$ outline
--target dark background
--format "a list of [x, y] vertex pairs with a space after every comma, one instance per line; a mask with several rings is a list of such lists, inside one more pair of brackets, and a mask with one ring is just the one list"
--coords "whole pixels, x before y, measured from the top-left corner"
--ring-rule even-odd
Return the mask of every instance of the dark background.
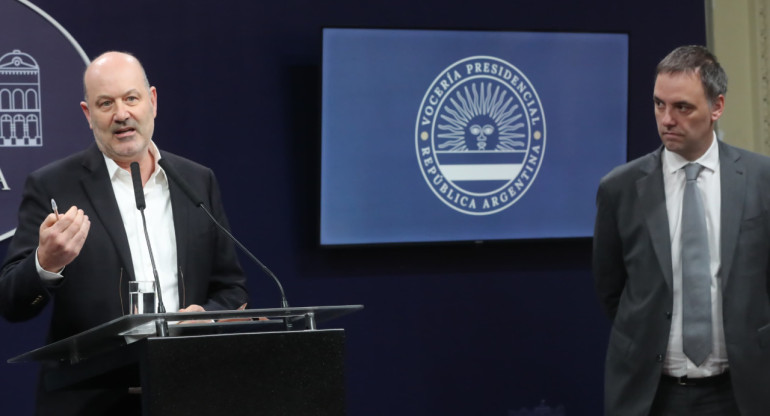
[[[603, 362], [609, 323], [601, 311], [591, 283], [591, 239], [341, 248], [318, 247], [321, 28], [325, 26], [357, 27], [618, 32], [630, 34], [629, 115], [629, 159], [658, 147], [651, 100], [655, 64], [675, 46], [705, 42], [704, 1], [543, 0], [539, 1], [491, 0], [457, 1], [424, 0], [246, 1], [136, 0], [132, 2], [38, 0], [34, 2], [66, 28], [91, 58], [106, 50], [128, 50], [142, 60], [152, 84], [158, 88], [159, 107], [154, 140], [161, 147], [212, 167], [218, 175], [234, 233], [281, 278], [292, 306], [364, 304], [365, 310], [333, 323], [347, 330], [348, 414], [353, 415], [503, 415], [543, 403], [570, 416], [601, 414]], [[32, 414], [36, 368], [32, 365], [7, 365], [5, 359], [42, 345], [49, 317], [43, 316], [24, 324], [0, 323], [0, 397], [4, 414]], [[272, 282], [243, 257], [254, 307], [278, 307], [280, 299]], [[602, 96], [585, 96], [587, 107]], [[9, 243], [0, 241], [0, 257]]]

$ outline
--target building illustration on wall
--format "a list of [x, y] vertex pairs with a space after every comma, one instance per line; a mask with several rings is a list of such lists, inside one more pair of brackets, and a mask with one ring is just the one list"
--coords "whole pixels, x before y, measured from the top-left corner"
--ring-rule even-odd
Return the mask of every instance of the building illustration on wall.
[[33, 57], [17, 49], [0, 57], [0, 147], [37, 147], [42, 146], [42, 131], [40, 73], [40, 69]]

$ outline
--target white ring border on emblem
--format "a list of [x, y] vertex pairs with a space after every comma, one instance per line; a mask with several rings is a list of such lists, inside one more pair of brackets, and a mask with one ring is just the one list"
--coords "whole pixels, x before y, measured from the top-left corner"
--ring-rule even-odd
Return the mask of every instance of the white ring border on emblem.
[[[31, 3], [27, 0], [15, 0], [19, 3], [27, 7], [40, 15], [55, 27], [72, 45], [83, 60], [86, 65], [90, 64], [90, 61], [82, 48], [68, 31], [54, 19], [44, 11], [37, 6]], [[16, 228], [15, 228], [5, 233], [0, 235], [0, 241], [4, 241], [6, 239], [11, 237], [15, 234]]]
[[[538, 174], [545, 154], [546, 142], [547, 135], [546, 128], [546, 120], [542, 102], [533, 84], [523, 72], [517, 67], [509, 62], [497, 57], [488, 55], [475, 55], [458, 60], [444, 68], [433, 80], [430, 84], [420, 104], [418, 113], [415, 124], [415, 136], [416, 154], [421, 173], [428, 186], [434, 194], [443, 203], [456, 211], [464, 214], [480, 216], [494, 214], [499, 212], [508, 208], [521, 198], [523, 194], [504, 206], [494, 210], [481, 212], [472, 212], [457, 207], [451, 204], [442, 197], [430, 183], [423, 168], [420, 152], [420, 116], [427, 100], [436, 83], [446, 74], [447, 70], [469, 60], [487, 59], [497, 61], [513, 68], [526, 82], [532, 90], [537, 100], [541, 115], [542, 123], [542, 144], [541, 157], [532, 178], [523, 193], [528, 191]], [[431, 124], [431, 132], [432, 132], [435, 121], [436, 115]], [[440, 102], [446, 100], [443, 96]], [[433, 147], [433, 140], [431, 140], [431, 147]], [[529, 121], [529, 115], [525, 113]]]

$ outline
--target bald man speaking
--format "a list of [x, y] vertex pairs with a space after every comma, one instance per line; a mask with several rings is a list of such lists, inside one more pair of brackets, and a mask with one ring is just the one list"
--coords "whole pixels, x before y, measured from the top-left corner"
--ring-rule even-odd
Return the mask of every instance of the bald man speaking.
[[[47, 341], [54, 342], [128, 314], [128, 281], [154, 279], [140, 214], [137, 209], [129, 165], [135, 162], [139, 164], [152, 250], [155, 256], [162, 296], [167, 311], [194, 311], [236, 309], [248, 301], [244, 276], [231, 242], [210, 225], [209, 220], [166, 175], [158, 163], [160, 159], [187, 180], [219, 221], [227, 226], [218, 184], [211, 170], [184, 158], [158, 149], [153, 140], [154, 123], [158, 108], [158, 92], [149, 82], [141, 63], [132, 54], [108, 52], [96, 57], [84, 73], [84, 100], [80, 105], [96, 141], [84, 150], [35, 171], [27, 179], [19, 212], [18, 227], [0, 271], [0, 314], [9, 321], [24, 321], [35, 317], [52, 301], [53, 311]], [[40, 382], [38, 388], [37, 415], [140, 415], [140, 398], [123, 389], [76, 390], [48, 392]], [[57, 202], [59, 213], [52, 213], [51, 199]]]

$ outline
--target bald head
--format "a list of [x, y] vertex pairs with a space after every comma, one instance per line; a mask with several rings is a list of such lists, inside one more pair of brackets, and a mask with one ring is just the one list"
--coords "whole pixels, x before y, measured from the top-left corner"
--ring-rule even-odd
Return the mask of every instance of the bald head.
[[154, 130], [154, 119], [157, 113], [157, 93], [155, 88], [150, 86], [141, 63], [130, 54], [119, 52], [107, 52], [96, 58], [87, 68], [84, 75], [85, 100], [81, 104], [81, 108], [93, 132], [98, 146], [103, 153], [124, 168], [134, 161], [139, 162], [144, 172], [152, 172], [152, 157], [148, 151]]
[[150, 85], [143, 67], [137, 58], [126, 52], [108, 51], [100, 55], [91, 62], [86, 68], [83, 79], [84, 97], [86, 104], [89, 100], [89, 89], [88, 84], [89, 78], [93, 78], [106, 71], [110, 71], [114, 66], [119, 65], [125, 66], [139, 71], [146, 87], [149, 91]]

